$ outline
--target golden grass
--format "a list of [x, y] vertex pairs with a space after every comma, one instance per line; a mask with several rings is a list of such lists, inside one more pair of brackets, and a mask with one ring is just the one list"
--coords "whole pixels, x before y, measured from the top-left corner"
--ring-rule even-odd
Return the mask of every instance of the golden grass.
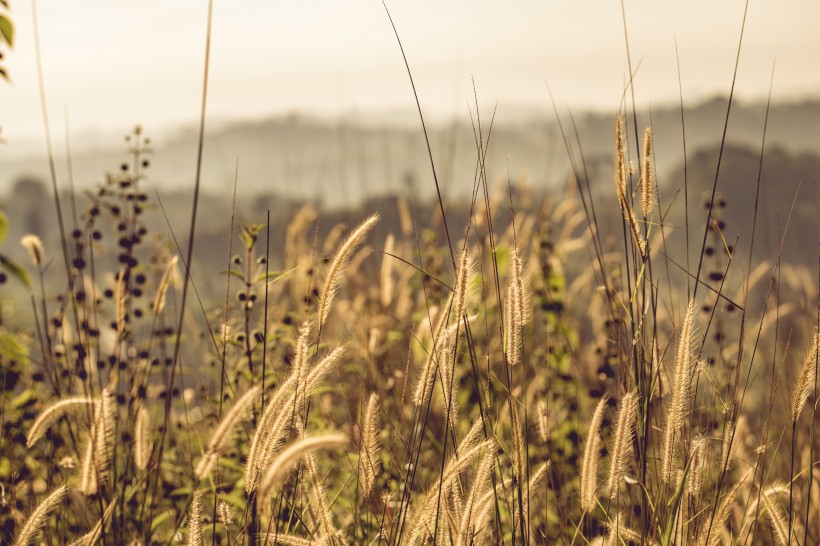
[[[72, 292], [57, 301], [41, 294], [40, 351], [26, 372], [4, 409], [10, 457], [0, 456], [8, 511], [0, 513], [0, 539], [15, 544], [42, 540], [53, 543], [122, 543], [339, 544], [437, 545], [528, 544], [652, 544], [789, 543], [820, 541], [820, 487], [814, 478], [813, 423], [804, 418], [813, 407], [819, 337], [807, 302], [817, 297], [805, 274], [782, 269], [775, 306], [766, 307], [764, 279], [772, 275], [773, 259], [748, 268], [749, 277], [708, 284], [694, 300], [686, 291], [684, 278], [664, 256], [682, 242], [657, 205], [663, 192], [652, 171], [652, 131], [644, 132], [639, 184], [632, 193], [628, 135], [616, 120], [614, 223], [624, 222], [619, 241], [605, 237], [575, 197], [535, 206], [509, 191], [513, 220], [498, 220], [506, 195], [488, 195], [481, 212], [469, 211], [465, 240], [452, 242], [461, 252], [451, 256], [439, 232], [407, 222], [402, 236], [377, 229], [376, 214], [348, 233], [344, 224], [313, 226], [318, 216], [309, 207], [296, 214], [284, 234], [285, 252], [259, 255], [260, 225], [242, 230], [243, 253], [231, 257], [229, 279], [240, 279], [238, 302], [203, 308], [201, 333], [190, 316], [177, 333], [176, 257], [163, 245], [149, 252], [127, 249], [107, 273], [77, 269]], [[796, 465], [790, 469], [781, 436], [793, 441]], [[291, 267], [282, 283], [274, 280], [274, 262]], [[93, 201], [99, 210], [110, 210], [113, 191]], [[749, 302], [741, 290], [732, 305], [722, 298], [749, 284]], [[178, 335], [182, 354], [176, 363], [169, 356]], [[659, 252], [649, 228], [671, 247]], [[121, 196], [133, 220], [136, 199], [127, 197]], [[103, 246], [77, 244], [78, 252], [102, 251]], [[813, 332], [806, 354], [793, 350]], [[782, 378], [795, 384], [788, 394], [777, 388]], [[68, 497], [64, 519], [50, 518]], [[789, 511], [781, 497], [789, 489]]]

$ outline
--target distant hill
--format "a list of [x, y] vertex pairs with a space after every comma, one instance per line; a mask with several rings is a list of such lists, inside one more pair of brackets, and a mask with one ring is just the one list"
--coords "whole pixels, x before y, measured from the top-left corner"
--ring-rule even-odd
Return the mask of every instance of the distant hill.
[[[815, 272], [817, 265], [817, 238], [820, 231], [820, 154], [789, 152], [782, 148], [767, 149], [763, 159], [754, 261], [774, 260], [793, 199], [800, 185], [783, 252], [783, 263], [800, 264]], [[726, 244], [732, 244], [740, 236], [727, 286], [735, 293], [748, 266], [748, 255], [760, 158], [757, 149], [732, 144], [725, 148], [718, 185], [718, 204], [713, 214], [722, 222]], [[27, 257], [19, 241], [25, 233], [39, 234], [45, 245], [48, 268], [59, 270], [54, 280], [60, 281], [59, 235], [49, 187], [38, 180], [19, 180], [0, 202], [11, 222], [3, 252], [26, 264]], [[210, 191], [200, 196], [195, 258], [197, 289], [209, 298], [222, 293], [224, 280], [220, 272], [226, 268], [232, 207], [227, 194]], [[442, 228], [437, 204], [428, 191], [410, 195], [405, 187], [391, 195], [384, 194], [354, 205], [321, 214], [316, 229], [319, 242], [338, 221], [354, 224], [367, 214], [378, 211], [384, 218], [370, 239], [375, 248], [380, 248], [389, 232], [401, 234], [401, 197], [408, 197], [403, 207], [409, 207], [418, 226]], [[264, 222], [267, 210], [271, 211], [271, 262], [275, 268], [283, 267], [286, 232], [291, 221], [306, 200], [288, 198], [279, 193], [270, 191], [238, 195], [236, 214], [237, 225]], [[690, 257], [696, 265], [705, 224], [704, 194], [712, 190], [719, 148], [715, 145], [688, 153], [687, 171], [690, 219]], [[148, 190], [150, 201], [144, 217], [150, 233], [186, 241], [191, 208], [191, 191], [158, 186], [161, 209], [152, 188]], [[658, 180], [663, 211], [675, 200], [663, 224], [668, 227], [666, 241], [655, 241], [678, 264], [685, 264], [683, 188], [684, 169], [681, 161]], [[615, 197], [611, 161], [605, 161], [592, 189], [600, 233], [608, 249], [622, 248], [622, 216]], [[540, 204], [539, 197], [562, 198], [567, 184], [557, 190], [530, 186], [527, 191], [513, 191], [514, 208]], [[469, 200], [464, 196], [452, 195], [447, 204], [448, 223], [459, 233], [468, 220]], [[511, 219], [506, 201], [494, 211], [494, 227], [502, 233]], [[71, 197], [64, 191], [61, 204], [71, 228]], [[721, 268], [711, 258], [704, 263], [704, 277]], [[710, 236], [708, 244], [719, 255], [723, 243]], [[89, 202], [82, 196], [77, 197], [78, 213], [85, 211]], [[672, 278], [684, 283], [682, 272], [670, 264]], [[107, 225], [113, 221], [105, 214]]]
[[[732, 240], [740, 234], [740, 256], [744, 256], [749, 244], [752, 231], [758, 174], [761, 173], [757, 218], [756, 252], [758, 256], [776, 257], [779, 246], [779, 238], [785, 228], [793, 202], [795, 206], [788, 228], [787, 237], [783, 247], [783, 260], [788, 261], [799, 261], [813, 269], [817, 268], [818, 237], [820, 233], [820, 155], [809, 153], [790, 153], [782, 148], [773, 148], [764, 153], [761, 172], [759, 150], [730, 145], [724, 152], [717, 189], [725, 206], [714, 212], [714, 216], [721, 219], [725, 225], [725, 237]], [[705, 206], [714, 181], [719, 149], [713, 147], [697, 151], [690, 157], [688, 165], [690, 221], [701, 227], [698, 233], [701, 238], [706, 217]], [[671, 173], [666, 190], [667, 195], [684, 183], [683, 167], [679, 166]], [[675, 214], [669, 221], [681, 225], [681, 207], [675, 207]]]
[[[240, 192], [269, 193], [295, 199], [309, 199], [330, 207], [347, 207], [364, 198], [407, 191], [428, 196], [433, 192], [426, 148], [418, 123], [408, 123], [405, 116], [375, 120], [371, 117], [334, 121], [303, 116], [288, 116], [254, 122], [228, 123], [207, 131], [203, 181], [205, 190], [219, 195], [232, 186], [238, 162]], [[510, 112], [507, 118], [502, 104], [491, 134], [486, 168], [494, 180], [506, 180], [508, 171], [512, 177], [527, 176], [536, 187], [552, 188], [565, 181], [570, 170], [562, 138], [552, 115], [543, 109]], [[446, 196], [467, 196], [474, 178], [476, 159], [475, 135], [468, 120], [432, 127], [430, 137], [440, 182]], [[768, 147], [795, 154], [820, 153], [820, 101], [772, 105], [767, 136]], [[155, 143], [149, 179], [161, 189], [183, 190], [192, 186], [196, 152], [197, 131], [183, 129], [171, 134], [152, 134], [150, 126], [147, 131]], [[609, 180], [613, 145], [613, 113], [573, 112], [576, 128], [588, 168], [602, 180]], [[681, 113], [674, 105], [638, 112], [638, 130], [653, 122], [657, 165], [662, 177], [682, 161]], [[75, 184], [87, 188], [102, 179], [103, 172], [116, 170], [127, 157], [121, 141], [114, 139], [109, 146], [85, 148], [79, 138], [72, 156]], [[720, 141], [727, 100], [718, 98], [688, 107], [685, 113], [687, 147], [691, 151], [716, 145]], [[735, 103], [727, 137], [731, 144], [759, 148], [766, 105], [758, 103]], [[47, 179], [47, 168], [42, 151], [12, 158], [0, 148], [0, 193], [7, 193], [21, 177]], [[65, 159], [58, 156], [58, 174], [65, 179]], [[568, 114], [561, 114], [565, 130], [573, 131]], [[489, 126], [489, 112], [482, 119], [485, 141]], [[630, 137], [635, 132], [629, 119]]]

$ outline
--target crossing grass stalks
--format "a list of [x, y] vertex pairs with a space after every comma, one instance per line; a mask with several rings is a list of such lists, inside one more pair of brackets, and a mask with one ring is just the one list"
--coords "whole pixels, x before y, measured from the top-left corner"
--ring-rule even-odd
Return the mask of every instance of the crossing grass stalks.
[[[740, 429], [759, 412], [744, 413], [731, 396], [732, 377], [710, 364], [714, 349], [705, 341], [712, 325], [685, 292], [648, 286], [648, 273], [611, 283], [608, 290], [575, 281], [604, 273], [572, 262], [583, 247], [585, 225], [549, 225], [564, 239], [517, 246], [510, 231], [495, 234], [495, 253], [490, 253], [488, 225], [472, 224], [455, 271], [429, 272], [444, 251], [390, 234], [389, 253], [376, 260], [370, 236], [382, 237], [375, 215], [345, 236], [343, 227], [330, 234], [340, 243], [333, 256], [291, 262], [295, 272], [273, 283], [236, 263], [235, 273], [245, 281], [238, 309], [226, 322], [205, 310], [206, 319], [220, 325], [220, 341], [184, 349], [180, 388], [170, 389], [162, 356], [172, 349], [175, 337], [195, 334], [166, 327], [179, 289], [173, 274], [177, 256], [172, 247], [120, 247], [120, 260], [106, 273], [107, 258], [92, 236], [102, 208], [127, 208], [141, 192], [135, 179], [121, 179], [102, 188], [87, 212], [88, 231], [77, 239], [70, 261], [94, 257], [96, 269], [74, 268], [75, 286], [92, 286], [97, 298], [68, 294], [48, 322], [46, 348], [21, 387], [36, 395], [24, 408], [4, 410], [25, 439], [7, 450], [22, 454], [6, 492], [16, 508], [0, 517], [7, 540], [94, 543], [164, 542], [183, 535], [192, 544], [306, 544], [310, 543], [477, 544], [508, 542], [538, 544], [570, 542], [712, 544], [758, 540], [787, 544], [789, 536], [820, 536], [806, 501], [808, 430], [801, 410], [813, 400], [818, 341], [810, 316], [793, 336], [812, 339], [802, 356], [791, 350], [766, 369], [795, 378], [786, 411], [769, 413], [767, 427], [788, 433], [789, 447], [779, 440], [761, 447], [751, 429]], [[540, 210], [517, 210], [517, 239], [536, 241], [542, 222], [564, 222], [575, 215], [567, 210], [550, 220], [553, 203]], [[626, 233], [638, 251], [620, 266], [647, 270], [656, 238], [635, 235], [631, 227]], [[268, 286], [271, 317], [285, 317], [271, 324], [267, 336], [243, 337], [265, 318], [261, 310], [245, 304]], [[298, 217], [288, 235], [292, 247], [310, 247], [313, 228]], [[294, 290], [308, 272], [326, 280], [309, 302]], [[166, 454], [157, 460], [164, 403], [172, 398]], [[771, 345], [783, 342], [766, 313], [760, 315], [761, 342]], [[225, 359], [226, 413], [217, 421], [220, 378], [210, 373]], [[134, 234], [142, 229], [138, 212], [113, 214]], [[58, 521], [42, 516], [70, 497], [68, 514]], [[751, 474], [783, 482], [759, 493]], [[589, 344], [599, 344], [612, 372], [605, 373]], [[31, 378], [48, 369], [60, 388]], [[631, 198], [620, 189], [615, 196], [629, 215]], [[263, 348], [268, 356], [268, 377], [264, 381], [259, 363]], [[661, 307], [647, 298], [667, 292], [673, 297]], [[64, 323], [74, 313], [85, 320], [78, 330]], [[491, 262], [506, 273], [495, 288]], [[723, 336], [734, 332], [729, 315], [723, 315]], [[606, 258], [613, 268], [621, 260], [613, 249]], [[600, 463], [610, 468], [605, 481], [598, 471]], [[757, 267], [749, 283], [766, 277]], [[763, 449], [768, 457], [755, 459], [750, 452]], [[782, 504], [786, 488], [790, 493], [789, 511]], [[603, 308], [608, 327], [594, 316]], [[540, 273], [525, 264], [547, 264]], [[508, 368], [522, 380], [507, 381]], [[449, 443], [443, 467], [438, 461]]]
[[[170, 228], [154, 233], [145, 219], [155, 201], [148, 193], [142, 159], [149, 151], [141, 128], [130, 137], [132, 164], [97, 187], [63, 239], [67, 281], [34, 290], [31, 356], [14, 388], [4, 389], [0, 542], [14, 544], [328, 544], [409, 545], [552, 544], [810, 544], [820, 542], [820, 500], [814, 432], [820, 313], [800, 302], [817, 302], [820, 282], [776, 255], [756, 257], [753, 233], [732, 234], [720, 220], [714, 187], [702, 225], [689, 216], [687, 203], [653, 173], [651, 127], [640, 143], [625, 130], [625, 111], [613, 116], [615, 135], [607, 190], [597, 195], [564, 134], [575, 176], [561, 198], [535, 196], [488, 179], [485, 160], [492, 133], [476, 112], [476, 174], [471, 201], [463, 203], [397, 201], [404, 228], [395, 234], [376, 211], [349, 211], [365, 219], [358, 226], [321, 224], [322, 215], [306, 206], [291, 217], [283, 248], [260, 248], [264, 224], [247, 224], [240, 233], [243, 252], [230, 258], [225, 283], [240, 282], [236, 298], [185, 298], [200, 278], [193, 262], [194, 222], [184, 251]], [[34, 234], [23, 239], [40, 276], [45, 273], [43, 245]], [[689, 226], [704, 230], [704, 251], [688, 257]], [[737, 237], [751, 241], [745, 275], [735, 262]], [[721, 260], [711, 272], [705, 249], [709, 237]], [[0, 364], [9, 371], [15, 356], [3, 349]], [[436, 214], [428, 225], [420, 220], [425, 206]], [[614, 215], [594, 210], [606, 198]], [[606, 237], [603, 218], [619, 228]], [[605, 482], [598, 466], [610, 468]]]

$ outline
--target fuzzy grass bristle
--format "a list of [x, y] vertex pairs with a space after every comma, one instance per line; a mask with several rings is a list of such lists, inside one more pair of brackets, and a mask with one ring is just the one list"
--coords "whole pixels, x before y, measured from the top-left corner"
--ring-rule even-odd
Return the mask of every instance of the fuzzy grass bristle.
[[347, 445], [349, 440], [345, 434], [337, 433], [329, 433], [305, 438], [293, 443], [283, 450], [273, 461], [263, 474], [259, 490], [259, 496], [264, 499], [268, 498], [275, 489], [284, 479], [293, 466], [303, 457], [316, 450], [341, 448]]
[[580, 501], [582, 510], [588, 512], [594, 509], [596, 504], [595, 499], [598, 483], [598, 464], [600, 456], [600, 449], [601, 441], [600, 430], [608, 400], [608, 396], [604, 396], [599, 400], [590, 422], [583, 454], [582, 463], [580, 471]]
[[610, 498], [615, 498], [618, 493], [620, 484], [628, 472], [638, 414], [639, 398], [637, 390], [633, 390], [623, 396], [620, 401], [610, 456], [611, 460], [609, 475], [607, 485]]
[[338, 287], [341, 274], [355, 249], [362, 243], [367, 234], [378, 222], [381, 217], [377, 214], [373, 214], [353, 231], [339, 249], [335, 255], [325, 278], [318, 310], [319, 324], [321, 326], [325, 323], [329, 315], [330, 307]]
[[797, 379], [793, 392], [791, 408], [791, 418], [793, 422], [797, 421], [806, 403], [811, 396], [815, 389], [818, 361], [820, 357], [820, 332], [816, 332], [812, 338], [812, 344], [806, 355], [803, 365]]
[[381, 467], [381, 462], [379, 457], [380, 447], [379, 437], [381, 428], [381, 421], [380, 414], [381, 408], [380, 399], [377, 394], [372, 393], [369, 398], [362, 426], [360, 456], [362, 460], [363, 494], [366, 498], [373, 493], [377, 475]]
[[52, 491], [40, 505], [31, 514], [18, 535], [13, 546], [29, 546], [41, 531], [47, 522], [49, 515], [61, 505], [68, 491], [68, 486], [64, 484]]
[[234, 403], [231, 409], [225, 416], [218, 426], [211, 439], [203, 456], [197, 465], [194, 471], [194, 475], [199, 479], [201, 479], [210, 473], [219, 455], [224, 449], [232, 433], [253, 403], [255, 399], [261, 392], [261, 387], [255, 386], [250, 389], [240, 398]]
[[662, 464], [662, 478], [665, 483], [670, 483], [673, 477], [676, 451], [676, 442], [681, 436], [689, 414], [692, 399], [691, 384], [695, 367], [696, 321], [696, 304], [693, 299], [689, 304], [680, 330], [672, 380], [672, 401], [668, 409], [667, 425], [664, 430], [664, 446]]
[[40, 266], [43, 263], [44, 253], [43, 243], [39, 237], [33, 234], [27, 234], [22, 237], [21, 244], [29, 254], [32, 264], [36, 266]]

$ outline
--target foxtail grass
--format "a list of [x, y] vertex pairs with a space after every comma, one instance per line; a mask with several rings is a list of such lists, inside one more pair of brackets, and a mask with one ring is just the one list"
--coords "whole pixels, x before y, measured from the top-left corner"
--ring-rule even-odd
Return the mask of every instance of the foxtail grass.
[[328, 354], [308, 372], [302, 380], [298, 381], [298, 370], [292, 371], [289, 379], [281, 385], [266, 409], [251, 440], [245, 472], [245, 489], [248, 494], [253, 491], [260, 476], [271, 463], [274, 456], [290, 430], [301, 420], [306, 398], [342, 356], [346, 348], [344, 344]]
[[820, 332], [816, 332], [812, 338], [812, 345], [808, 351], [795, 385], [793, 391], [791, 407], [791, 420], [796, 423], [806, 403], [814, 392], [817, 372], [818, 352], [820, 349]]
[[152, 439], [151, 417], [149, 411], [144, 407], [140, 407], [137, 414], [134, 431], [133, 457], [135, 466], [141, 470], [145, 470], [149, 462], [153, 445]]
[[616, 118], [615, 140], [616, 152], [615, 181], [617, 196], [623, 216], [627, 223], [635, 245], [642, 256], [646, 255], [646, 241], [641, 234], [641, 231], [631, 203], [631, 195], [629, 195], [627, 180], [631, 173], [626, 158], [621, 116], [619, 114]]
[[333, 259], [327, 274], [325, 278], [318, 310], [319, 326], [322, 326], [326, 321], [328, 317], [333, 299], [336, 293], [341, 275], [351, 256], [354, 251], [363, 241], [368, 232], [373, 228], [380, 218], [378, 214], [372, 215], [354, 230], [338, 250]]
[[600, 430], [608, 400], [608, 396], [603, 396], [598, 403], [590, 423], [585, 444], [580, 472], [580, 488], [579, 492], [581, 508], [586, 512], [592, 511], [596, 505], [595, 497], [598, 484], [598, 464], [600, 457], [600, 449], [601, 441]]
[[40, 238], [33, 234], [27, 234], [22, 237], [21, 244], [29, 254], [32, 264], [39, 267], [43, 262], [44, 252], [43, 244]]
[[369, 497], [374, 489], [377, 475], [381, 467], [381, 462], [379, 457], [380, 447], [380, 438], [381, 423], [380, 414], [381, 408], [380, 399], [377, 394], [372, 393], [368, 402], [362, 427], [361, 438], [362, 479], [362, 492], [365, 497]]
[[93, 546], [100, 540], [104, 528], [107, 522], [110, 518], [117, 505], [116, 498], [109, 503], [101, 517], [90, 531], [73, 542], [72, 541], [71, 546]]
[[155, 316], [159, 316], [165, 306], [167, 293], [173, 279], [176, 266], [178, 260], [178, 256], [173, 256], [169, 261], [158, 285], [152, 307]]
[[662, 480], [667, 484], [673, 481], [675, 466], [676, 442], [680, 436], [688, 419], [692, 397], [691, 386], [694, 370], [696, 334], [695, 316], [696, 310], [696, 305], [693, 299], [688, 305], [679, 336], [672, 381], [672, 400], [668, 410], [667, 422], [664, 433], [664, 439], [662, 469]]
[[55, 422], [68, 413], [85, 408], [94, 404], [94, 399], [90, 397], [72, 397], [55, 403], [42, 412], [32, 425], [27, 436], [26, 447], [29, 449], [42, 438]]
[[522, 358], [523, 336], [522, 332], [524, 326], [530, 319], [529, 295], [523, 267], [523, 261], [518, 250], [514, 249], [510, 258], [509, 275], [506, 300], [507, 304], [507, 329], [506, 333], [507, 339], [507, 361], [511, 367], [521, 363]]
[[610, 498], [614, 498], [618, 495], [619, 486], [629, 470], [629, 462], [632, 455], [633, 441], [638, 414], [639, 398], [637, 390], [633, 390], [623, 396], [620, 401], [610, 456], [610, 470], [607, 485]]
[[35, 539], [41, 531], [47, 522], [50, 514], [61, 505], [68, 491], [68, 486], [63, 484], [50, 493], [48, 497], [32, 512], [16, 539], [13, 546], [29, 546]]
[[195, 491], [193, 494], [188, 519], [188, 529], [187, 546], [202, 546], [203, 540], [203, 521], [204, 511], [202, 503], [202, 491]]
[[234, 430], [261, 391], [261, 387], [255, 386], [250, 389], [240, 398], [235, 402], [233, 406], [220, 423], [213, 435], [203, 456], [195, 468], [194, 475], [199, 479], [201, 479], [210, 473], [219, 455], [224, 449]]
[[294, 442], [286, 448], [276, 457], [265, 471], [262, 477], [259, 489], [260, 498], [266, 499], [273, 493], [275, 489], [286, 477], [288, 473], [302, 457], [316, 450], [341, 448], [348, 444], [349, 439], [345, 434], [337, 433], [329, 433], [315, 436], [303, 438]]
[[640, 176], [641, 198], [641, 211], [645, 222], [650, 218], [654, 201], [654, 178], [652, 172], [652, 129], [647, 127], [645, 130], [643, 144], [642, 166]]

